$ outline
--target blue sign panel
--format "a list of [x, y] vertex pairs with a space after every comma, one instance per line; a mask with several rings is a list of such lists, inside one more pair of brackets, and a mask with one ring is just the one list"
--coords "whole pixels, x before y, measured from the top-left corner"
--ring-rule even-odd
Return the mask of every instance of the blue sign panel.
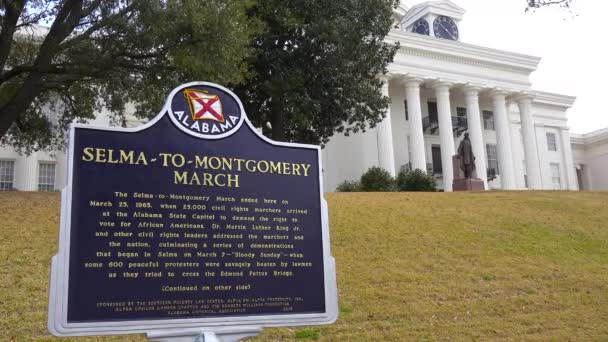
[[49, 329], [56, 335], [139, 332], [169, 327], [177, 322], [180, 326], [225, 325], [226, 318], [238, 324], [285, 325], [331, 323], [336, 317], [335, 272], [329, 250], [326, 208], [322, 198], [320, 152], [317, 146], [275, 143], [260, 135], [247, 119], [240, 101], [232, 92], [218, 85], [200, 82], [183, 85], [172, 92], [162, 113], [145, 126], [134, 129], [104, 129], [75, 125], [70, 134], [68, 185], [62, 195], [62, 222], [59, 252], [54, 261], [49, 312]]

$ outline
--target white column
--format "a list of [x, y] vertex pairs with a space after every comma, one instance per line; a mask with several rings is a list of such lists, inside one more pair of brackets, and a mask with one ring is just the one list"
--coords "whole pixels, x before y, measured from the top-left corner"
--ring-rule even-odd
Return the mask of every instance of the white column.
[[452, 158], [455, 152], [452, 124], [450, 100], [450, 94], [449, 90], [452, 85], [450, 83], [442, 82], [437, 82], [433, 84], [435, 90], [437, 101], [438, 115], [439, 125], [440, 145], [442, 165], [443, 185], [445, 192], [452, 192], [453, 178]]
[[[389, 172], [393, 176], [395, 176], [395, 170], [394, 155], [392, 131], [391, 119], [390, 102], [387, 108], [385, 117], [378, 127], [378, 146], [379, 166]], [[384, 79], [382, 87], [382, 94], [390, 99], [389, 88], [389, 83], [388, 79]]]
[[537, 151], [539, 158], [541, 178], [542, 188], [546, 190], [553, 189], [551, 172], [550, 167], [550, 162], [546, 153], [548, 150], [546, 135], [546, 129], [543, 123], [536, 123], [535, 125], [536, 137]]
[[537, 150], [534, 123], [531, 112], [532, 97], [525, 95], [516, 98], [520, 112], [524, 150], [526, 165], [526, 171], [529, 189], [537, 190], [542, 189], [542, 183], [539, 160]]
[[486, 157], [483, 139], [483, 133], [480, 114], [479, 103], [479, 88], [468, 86], [464, 88], [465, 99], [467, 111], [467, 119], [468, 131], [475, 159], [475, 165], [477, 178], [483, 180], [485, 189], [488, 189], [487, 180], [487, 168]]
[[563, 154], [567, 180], [567, 185], [568, 189], [573, 191], [578, 190], [578, 184], [577, 177], [573, 160], [571, 145], [569, 130], [569, 128], [563, 127], [561, 130], [561, 141]]
[[506, 97], [507, 93], [502, 91], [497, 90], [490, 93], [493, 100], [494, 117], [496, 126], [497, 146], [499, 170], [502, 188], [505, 190], [512, 190], [516, 189], [516, 185], [513, 167], [513, 156], [512, 152], [510, 124], [506, 104]]
[[66, 179], [67, 175], [66, 173], [67, 169], [66, 162], [67, 156], [65, 151], [56, 151], [56, 176], [55, 185], [57, 190], [62, 190], [66, 185]]
[[523, 144], [521, 128], [516, 125], [521, 122], [512, 120], [512, 113], [511, 108], [515, 101], [511, 97], [507, 97], [506, 100], [507, 117], [509, 121], [510, 138], [512, 149], [512, 164], [515, 186], [516, 190], [526, 190], [525, 179], [525, 167], [523, 162], [525, 158], [523, 150], [520, 149], [520, 144], [523, 149]]
[[25, 158], [24, 166], [22, 170], [22, 178], [23, 176], [22, 188], [18, 190], [27, 191], [37, 191], [38, 177], [37, 178], [38, 162], [37, 153], [33, 153]]
[[406, 96], [408, 111], [410, 130], [410, 147], [412, 158], [411, 162], [412, 166], [412, 169], [419, 169], [425, 172], [427, 171], [426, 164], [425, 146], [422, 122], [422, 117], [420, 99], [420, 85], [423, 80], [415, 79], [408, 79], [406, 82]]

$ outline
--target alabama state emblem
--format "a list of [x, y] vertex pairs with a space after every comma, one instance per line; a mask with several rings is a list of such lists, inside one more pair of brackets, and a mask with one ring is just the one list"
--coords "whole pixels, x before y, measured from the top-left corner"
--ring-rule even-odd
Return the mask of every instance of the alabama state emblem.
[[169, 112], [172, 121], [182, 130], [192, 135], [206, 139], [217, 139], [227, 137], [236, 131], [240, 126], [244, 119], [244, 111], [241, 103], [237, 96], [229, 90], [221, 86], [212, 83], [202, 82], [194, 82], [180, 86], [171, 93], [169, 100], [170, 107]]
[[206, 90], [184, 89], [183, 93], [187, 100], [192, 118], [193, 121], [200, 120], [214, 120], [218, 122], [224, 122], [224, 119], [221, 102], [218, 95], [212, 95]]

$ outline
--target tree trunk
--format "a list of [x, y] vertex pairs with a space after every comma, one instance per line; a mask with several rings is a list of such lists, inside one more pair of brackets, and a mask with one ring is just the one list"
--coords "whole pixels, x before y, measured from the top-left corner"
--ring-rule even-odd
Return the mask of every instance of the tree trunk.
[[11, 126], [16, 120], [18, 116], [26, 110], [33, 100], [40, 92], [42, 88], [40, 82], [41, 74], [34, 72], [28, 76], [24, 83], [12, 98], [0, 108], [0, 137], [4, 137]]
[[11, 51], [13, 40], [13, 36], [16, 30], [17, 23], [25, 5], [25, 2], [21, 1], [17, 1], [7, 5], [5, 8], [5, 12], [3, 18], [0, 30], [0, 74], [5, 68], [7, 59]]
[[5, 135], [12, 124], [16, 119], [18, 115], [13, 115], [14, 111], [10, 111], [7, 107], [7, 110], [0, 110], [0, 138], [5, 136]]
[[271, 111], [272, 139], [276, 141], [286, 141], [285, 129], [285, 125], [284, 118], [279, 101], [273, 101], [272, 104]]
[[7, 107], [0, 109], [0, 137], [4, 137], [8, 130], [16, 119], [17, 118], [16, 111], [10, 109], [10, 107]]

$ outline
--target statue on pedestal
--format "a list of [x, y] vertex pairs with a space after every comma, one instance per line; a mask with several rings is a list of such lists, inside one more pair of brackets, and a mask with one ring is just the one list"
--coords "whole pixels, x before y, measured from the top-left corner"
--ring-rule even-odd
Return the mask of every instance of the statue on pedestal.
[[464, 170], [464, 178], [469, 179], [474, 178], [475, 164], [475, 158], [473, 153], [471, 144], [468, 133], [465, 133], [463, 139], [460, 144], [458, 148], [458, 154], [460, 157], [460, 167], [463, 172]]
[[473, 153], [471, 142], [469, 138], [469, 134], [465, 133], [463, 138], [458, 148], [457, 154], [453, 156], [453, 176], [454, 176], [452, 189], [455, 191], [474, 191], [485, 190], [484, 182], [476, 177], [475, 157]]

